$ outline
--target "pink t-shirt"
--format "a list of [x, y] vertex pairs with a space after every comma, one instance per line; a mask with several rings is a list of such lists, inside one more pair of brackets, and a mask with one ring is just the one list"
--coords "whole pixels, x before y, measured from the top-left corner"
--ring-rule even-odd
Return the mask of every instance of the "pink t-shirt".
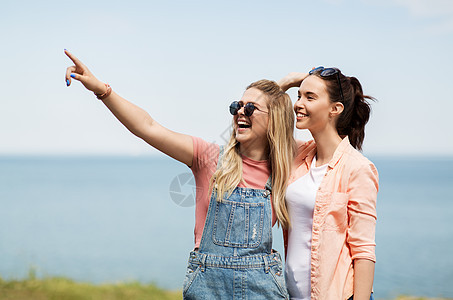
[[[195, 247], [199, 247], [202, 236], [211, 196], [211, 190], [209, 190], [209, 185], [210, 179], [215, 171], [217, 166], [220, 148], [217, 144], [207, 142], [200, 138], [196, 137], [192, 137], [194, 154], [193, 155], [193, 160], [191, 169], [194, 175], [196, 183], [196, 194], [195, 225], [194, 231], [195, 239]], [[240, 183], [238, 187], [245, 187], [259, 189], [264, 189], [267, 181], [270, 175], [270, 167], [267, 160], [263, 161], [258, 161], [242, 156], [243, 164], [243, 178], [246, 184]], [[276, 224], [276, 218], [273, 210], [272, 213], [272, 225]]]

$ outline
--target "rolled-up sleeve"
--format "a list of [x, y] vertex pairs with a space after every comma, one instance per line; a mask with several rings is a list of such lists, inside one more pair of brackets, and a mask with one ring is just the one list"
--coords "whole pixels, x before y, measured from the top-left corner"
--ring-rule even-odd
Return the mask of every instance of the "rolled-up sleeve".
[[375, 231], [377, 215], [376, 208], [377, 195], [379, 187], [379, 179], [377, 170], [373, 164], [369, 163], [357, 168], [351, 175], [348, 186], [349, 201], [348, 202], [348, 224], [347, 239], [351, 252], [352, 260], [361, 258], [370, 260], [376, 262], [375, 249]]

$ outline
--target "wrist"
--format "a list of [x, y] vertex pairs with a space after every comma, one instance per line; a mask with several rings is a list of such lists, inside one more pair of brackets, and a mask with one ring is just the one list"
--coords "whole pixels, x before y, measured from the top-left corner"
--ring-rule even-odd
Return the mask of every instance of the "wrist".
[[92, 91], [93, 93], [97, 95], [99, 94], [99, 95], [103, 94], [107, 92], [107, 84], [104, 83], [99, 81], [96, 85], [96, 86]]
[[289, 83], [286, 77], [283, 77], [285, 78], [280, 79], [277, 83], [283, 91], [284, 92], [286, 92], [290, 87]]
[[103, 88], [101, 93], [94, 92], [96, 97], [100, 100], [103, 100], [109, 96], [111, 95], [112, 89], [109, 84], [104, 84], [103, 82]]

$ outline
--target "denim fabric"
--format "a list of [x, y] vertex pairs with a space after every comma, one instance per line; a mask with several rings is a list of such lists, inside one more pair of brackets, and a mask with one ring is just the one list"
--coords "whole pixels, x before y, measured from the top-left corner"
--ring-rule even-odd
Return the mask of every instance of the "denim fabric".
[[[374, 300], [373, 292], [372, 294], [371, 292], [370, 300]], [[353, 296], [352, 296], [347, 300], [353, 300]]]
[[218, 201], [214, 190], [212, 194], [201, 241], [198, 250], [190, 253], [187, 271], [183, 287], [183, 299], [250, 299], [289, 299], [283, 272], [280, 254], [272, 251], [272, 221], [271, 188], [269, 179], [265, 189], [255, 189], [236, 187], [228, 198]]
[[183, 293], [184, 299], [288, 299], [280, 255], [276, 253], [265, 255], [256, 255], [231, 257], [219, 256], [201, 253], [197, 251], [190, 252], [189, 264], [184, 284]]

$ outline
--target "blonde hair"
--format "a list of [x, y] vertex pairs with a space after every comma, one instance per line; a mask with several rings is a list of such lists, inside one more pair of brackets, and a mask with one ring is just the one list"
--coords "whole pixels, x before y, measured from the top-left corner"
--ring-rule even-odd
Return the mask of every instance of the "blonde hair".
[[[269, 119], [267, 131], [269, 154], [269, 161], [271, 169], [272, 179], [272, 197], [273, 205], [279, 224], [288, 229], [290, 223], [285, 200], [285, 193], [290, 174], [292, 161], [293, 161], [295, 150], [295, 141], [293, 136], [294, 128], [294, 114], [291, 100], [288, 94], [284, 93], [276, 82], [268, 80], [260, 80], [249, 85], [246, 89], [254, 88], [260, 90], [267, 97], [267, 106], [269, 113]], [[211, 178], [210, 185], [211, 189], [215, 185], [217, 197], [217, 201], [222, 201], [222, 197], [226, 192], [229, 196], [234, 189], [243, 180], [242, 175], [242, 159], [239, 150], [239, 143], [236, 139], [235, 131], [233, 130], [228, 143], [225, 147], [222, 159], [218, 162], [219, 166]]]

